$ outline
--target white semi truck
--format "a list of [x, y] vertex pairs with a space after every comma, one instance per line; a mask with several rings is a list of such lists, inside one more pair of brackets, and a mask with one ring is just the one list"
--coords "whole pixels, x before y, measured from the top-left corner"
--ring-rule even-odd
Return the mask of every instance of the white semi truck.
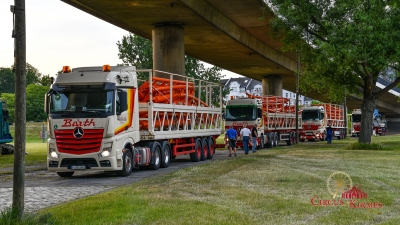
[[[239, 132], [245, 126], [251, 129], [257, 123], [258, 136], [257, 141], [257, 148], [261, 149], [267, 147], [277, 147], [279, 142], [284, 141], [288, 145], [296, 144], [296, 118], [295, 105], [290, 103], [290, 99], [278, 96], [264, 96], [264, 97], [248, 94], [247, 97], [243, 97], [232, 99], [227, 102], [225, 113], [225, 129], [227, 129], [231, 126]], [[243, 142], [239, 141], [237, 143], [237, 147], [243, 147]], [[301, 115], [298, 117], [299, 121], [298, 126], [301, 127]]]
[[344, 113], [344, 106], [340, 105], [328, 103], [322, 103], [320, 104], [316, 104], [309, 106], [305, 106], [301, 108], [302, 118], [302, 130], [300, 133], [300, 141], [303, 142], [306, 140], [311, 141], [325, 140], [327, 135], [326, 127], [331, 126], [332, 130], [332, 136], [338, 139], [344, 139], [346, 130], [345, 128]]
[[[214, 102], [216, 95], [219, 100], [221, 95], [220, 85], [160, 71], [155, 72], [167, 74], [167, 78], [154, 77], [152, 70], [137, 71], [134, 67], [121, 66], [115, 67], [105, 65], [101, 67], [86, 67], [71, 69], [66, 65], [57, 77], [45, 97], [45, 110], [48, 115], [48, 128], [49, 134], [48, 145], [47, 168], [62, 177], [72, 176], [76, 171], [114, 171], [123, 176], [129, 176], [135, 167], [148, 167], [155, 170], [161, 167], [168, 167], [171, 160], [180, 155], [190, 154], [190, 160], [195, 162], [212, 158], [215, 152], [215, 140], [222, 132], [221, 105], [221, 100]], [[136, 76], [139, 72], [149, 74], [148, 81], [139, 81]]]

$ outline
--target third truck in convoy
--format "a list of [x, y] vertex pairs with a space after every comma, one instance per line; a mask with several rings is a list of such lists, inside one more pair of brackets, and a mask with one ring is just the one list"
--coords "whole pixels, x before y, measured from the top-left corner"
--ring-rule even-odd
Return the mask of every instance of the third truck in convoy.
[[338, 139], [343, 139], [346, 133], [344, 115], [344, 109], [343, 105], [340, 105], [328, 103], [323, 103], [319, 104], [314, 104], [307, 106], [302, 107], [300, 111], [302, 116], [302, 129], [300, 133], [300, 141], [303, 142], [306, 140], [311, 141], [325, 140], [327, 135], [327, 127], [331, 125], [332, 131], [332, 135]]

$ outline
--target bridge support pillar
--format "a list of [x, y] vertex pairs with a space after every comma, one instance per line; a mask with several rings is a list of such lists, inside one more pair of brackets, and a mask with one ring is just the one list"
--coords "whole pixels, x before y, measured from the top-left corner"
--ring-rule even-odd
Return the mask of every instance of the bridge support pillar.
[[[184, 34], [184, 29], [182, 24], [157, 24], [153, 26], [152, 35], [153, 61], [153, 69], [182, 75], [185, 75], [185, 57]], [[154, 76], [158, 77], [169, 78], [169, 75], [161, 73], [155, 73]], [[174, 76], [174, 79], [179, 79], [179, 77]], [[180, 80], [185, 80], [182, 77]]]
[[267, 95], [282, 96], [282, 91], [283, 87], [282, 82], [282, 77], [278, 75], [271, 75], [263, 77], [262, 81], [263, 95]]

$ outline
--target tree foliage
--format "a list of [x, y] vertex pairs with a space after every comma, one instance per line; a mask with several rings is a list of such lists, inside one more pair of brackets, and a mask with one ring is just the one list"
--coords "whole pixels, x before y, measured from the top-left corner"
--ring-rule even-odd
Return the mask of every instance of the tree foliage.
[[[44, 121], [47, 119], [47, 115], [44, 111], [44, 99], [45, 93], [50, 89], [46, 86], [43, 86], [34, 84], [30, 84], [26, 89], [26, 121]], [[15, 117], [14, 119], [15, 113], [15, 93], [2, 93], [0, 96], [0, 100], [6, 102], [9, 113], [9, 121], [14, 123]]]
[[3, 93], [14, 93], [15, 86], [14, 85], [15, 82], [14, 81], [15, 79], [14, 74], [11, 68], [7, 68], [1, 67], [0, 70], [0, 94]]
[[376, 86], [377, 79], [382, 71], [390, 66], [398, 70], [398, 64], [400, 57], [400, 22], [399, 1], [365, 0], [342, 0], [338, 1], [324, 0], [317, 1], [309, 0], [294, 1], [290, 0], [267, 0], [266, 12], [276, 15], [271, 22], [272, 34], [276, 37], [280, 37], [285, 46], [283, 50], [298, 51], [302, 66], [300, 82], [302, 90], [313, 89], [323, 93], [334, 102], [340, 102], [344, 97], [346, 87], [346, 93], [361, 95], [363, 100], [361, 108], [363, 113], [359, 142], [371, 143], [373, 112], [376, 106], [375, 99], [400, 83], [399, 77], [383, 90], [378, 90]]
[[[134, 66], [138, 69], [152, 69], [153, 67], [152, 42], [149, 40], [133, 34], [131, 34], [123, 36], [122, 40], [117, 42], [119, 52], [118, 57], [123, 61], [123, 65], [130, 65]], [[201, 61], [192, 57], [185, 55], [185, 67], [186, 75], [193, 78], [198, 79], [204, 80], [215, 83], [220, 83], [220, 79], [224, 77], [221, 74], [222, 69], [215, 66], [207, 68]], [[149, 78], [143, 73], [139, 74], [139, 78], [145, 80]], [[219, 95], [219, 93], [215, 93], [214, 97], [215, 96]], [[228, 93], [223, 93], [223, 96], [227, 94]]]
[[[27, 64], [26, 81], [27, 85], [26, 92], [26, 121], [42, 121], [46, 120], [47, 116], [44, 112], [44, 95], [48, 90], [51, 83], [50, 79], [50, 75], [43, 75], [34, 67], [28, 63]], [[12, 66], [9, 68], [0, 68], [0, 99], [6, 102], [9, 113], [9, 121], [14, 123], [15, 109], [15, 78]]]
[[[13, 67], [8, 68], [0, 67], [0, 94], [3, 93], [15, 93], [15, 76], [13, 71]], [[39, 70], [30, 64], [28, 62], [26, 65], [26, 85], [32, 84], [36, 84], [49, 87], [51, 83], [50, 80], [50, 75], [44, 75], [38, 71]]]
[[44, 111], [44, 98], [45, 94], [49, 89], [49, 87], [40, 85], [30, 84], [26, 89], [26, 120], [29, 121], [46, 121], [47, 119], [47, 115]]

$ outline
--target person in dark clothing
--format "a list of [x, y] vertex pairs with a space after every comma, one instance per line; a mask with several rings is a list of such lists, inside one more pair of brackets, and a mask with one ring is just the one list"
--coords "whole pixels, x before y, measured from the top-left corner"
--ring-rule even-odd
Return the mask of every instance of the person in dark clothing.
[[252, 128], [251, 136], [252, 138], [252, 152], [255, 153], [256, 151], [257, 141], [258, 133], [257, 128], [257, 124], [255, 124]]
[[331, 126], [329, 125], [326, 129], [327, 135], [326, 140], [327, 138], [327, 143], [330, 144], [332, 143], [332, 139], [333, 133]]

